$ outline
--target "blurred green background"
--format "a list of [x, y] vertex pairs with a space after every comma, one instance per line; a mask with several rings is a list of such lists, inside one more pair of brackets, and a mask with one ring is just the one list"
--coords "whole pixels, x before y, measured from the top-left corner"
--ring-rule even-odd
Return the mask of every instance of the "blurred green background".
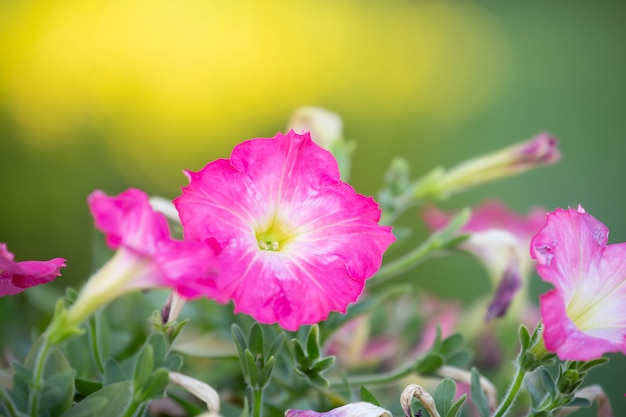
[[[90, 273], [93, 226], [86, 204], [86, 196], [97, 187], [111, 194], [136, 186], [152, 194], [175, 198], [186, 181], [180, 170], [197, 170], [215, 158], [227, 157], [234, 144], [253, 137], [269, 137], [284, 129], [290, 113], [300, 105], [320, 105], [343, 116], [345, 137], [358, 141], [351, 182], [360, 193], [375, 195], [382, 186], [382, 175], [392, 158], [400, 154], [410, 161], [415, 178], [439, 164], [449, 167], [462, 160], [530, 137], [542, 129], [559, 137], [563, 158], [557, 165], [475, 189], [445, 203], [446, 209], [476, 204], [487, 198], [500, 198], [522, 213], [535, 204], [551, 209], [581, 204], [610, 228], [610, 243], [626, 241], [626, 196], [623, 189], [626, 176], [626, 47], [626, 3], [619, 1], [407, 1], [218, 1], [200, 0], [53, 1], [3, 0], [0, 5], [0, 239], [20, 260], [65, 257], [69, 266], [52, 286], [79, 285]], [[467, 256], [430, 261], [410, 275], [440, 297], [476, 298], [488, 288], [488, 279], [478, 264]], [[617, 416], [626, 409], [626, 359], [614, 355], [612, 364], [592, 374], [609, 392]], [[7, 303], [31, 307], [33, 316], [52, 307], [26, 304], [26, 293], [11, 301], [0, 299], [3, 325], [12, 319]], [[414, 226], [416, 238], [425, 234], [416, 211], [402, 217], [403, 225]], [[536, 291], [545, 288], [534, 275]]]

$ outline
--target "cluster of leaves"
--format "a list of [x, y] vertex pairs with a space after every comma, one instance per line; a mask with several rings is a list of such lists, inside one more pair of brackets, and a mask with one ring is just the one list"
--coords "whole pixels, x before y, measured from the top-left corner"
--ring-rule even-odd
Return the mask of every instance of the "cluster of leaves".
[[[151, 333], [142, 345], [130, 352], [122, 352], [117, 359], [110, 351], [110, 342], [115, 339], [99, 314], [88, 321], [86, 333], [60, 348], [54, 346], [46, 347], [45, 334], [39, 337], [23, 364], [13, 363], [13, 376], [11, 389], [0, 389], [0, 414], [12, 417], [35, 416], [39, 417], [128, 416], [143, 416], [151, 399], [164, 397], [166, 388], [169, 383], [169, 371], [179, 371], [183, 363], [182, 357], [170, 351], [171, 343], [185, 323], [168, 326], [162, 325], [159, 314], [155, 313], [151, 320], [155, 324]], [[81, 354], [85, 353], [84, 346], [89, 346], [87, 359], [92, 365], [77, 367], [75, 361], [83, 364]], [[37, 370], [40, 363], [44, 363], [40, 377]]]

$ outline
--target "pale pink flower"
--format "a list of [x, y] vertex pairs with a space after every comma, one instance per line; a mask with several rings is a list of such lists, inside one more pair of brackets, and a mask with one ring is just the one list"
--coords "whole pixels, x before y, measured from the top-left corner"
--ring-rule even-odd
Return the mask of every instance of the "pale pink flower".
[[337, 163], [330, 153], [311, 141], [309, 134], [300, 135], [292, 131], [268, 139], [253, 139], [235, 146], [230, 159], [220, 159], [210, 163], [198, 172], [185, 171], [190, 183], [174, 202], [180, 214], [186, 239], [195, 240], [216, 238], [222, 248], [220, 256], [220, 273], [214, 298], [221, 303], [233, 300], [236, 312], [246, 313], [263, 323], [278, 323], [287, 330], [296, 330], [300, 325], [316, 323], [326, 318], [331, 311], [345, 312], [348, 304], [354, 302], [362, 292], [366, 279], [375, 274], [381, 265], [383, 252], [395, 240], [389, 227], [379, 226], [380, 209], [373, 199], [356, 193], [351, 186], [340, 181]]
[[65, 259], [59, 258], [55, 258], [48, 261], [24, 261], [18, 262], [14, 261], [14, 255], [8, 251], [6, 244], [0, 242], [0, 296], [13, 295], [21, 292], [30, 287], [50, 282], [60, 275], [60, 268], [65, 267]]
[[540, 304], [544, 327], [543, 335], [546, 348], [555, 353], [563, 360], [587, 361], [601, 357], [605, 352], [621, 352], [626, 354], [626, 243], [607, 245], [609, 231], [605, 225], [587, 213], [580, 206], [576, 209], [558, 209], [548, 215], [546, 224], [531, 241], [530, 249], [532, 258], [537, 261], [537, 271], [542, 278], [556, 287], [540, 297]]
[[367, 402], [357, 402], [355, 403], [350, 403], [325, 412], [319, 412], [308, 410], [304, 410], [290, 409], [285, 411], [284, 417], [392, 417], [391, 411]]
[[214, 250], [216, 244], [210, 241], [196, 242], [179, 241], [171, 238], [169, 228], [164, 215], [153, 210], [145, 193], [137, 189], [130, 189], [116, 196], [108, 196], [99, 190], [92, 193], [88, 199], [89, 208], [94, 218], [96, 227], [104, 233], [107, 245], [116, 251], [115, 255], [90, 279], [82, 290], [78, 299], [67, 314], [71, 323], [78, 323], [96, 309], [126, 292], [137, 289], [164, 288], [172, 288], [185, 297], [196, 297], [210, 292], [214, 284], [213, 280], [216, 273]]
[[[489, 201], [473, 210], [470, 220], [462, 229], [461, 233], [470, 233], [469, 239], [462, 244], [462, 248], [472, 253], [480, 259], [490, 274], [496, 287], [496, 293], [489, 307], [486, 318], [488, 320], [503, 316], [506, 312], [514, 296], [531, 270], [531, 262], [527, 248], [533, 235], [544, 223], [546, 210], [541, 208], [533, 208], [526, 217], [513, 212], [500, 202], [494, 201]], [[422, 216], [426, 224], [432, 229], [437, 230], [446, 226], [452, 215], [430, 206], [423, 211]]]

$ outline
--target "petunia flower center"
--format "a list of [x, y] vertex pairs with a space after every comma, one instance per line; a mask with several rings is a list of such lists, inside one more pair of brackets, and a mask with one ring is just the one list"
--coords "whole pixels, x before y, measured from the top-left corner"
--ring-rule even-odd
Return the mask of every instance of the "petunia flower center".
[[269, 251], [279, 251], [283, 250], [286, 244], [293, 239], [294, 236], [293, 229], [280, 220], [275, 217], [273, 217], [270, 221], [256, 228], [256, 238], [259, 249]]

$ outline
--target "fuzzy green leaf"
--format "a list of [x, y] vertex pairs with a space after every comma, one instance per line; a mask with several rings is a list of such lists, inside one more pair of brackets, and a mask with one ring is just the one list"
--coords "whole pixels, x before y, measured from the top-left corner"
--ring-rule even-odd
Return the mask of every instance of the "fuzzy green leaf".
[[61, 417], [89, 417], [93, 416], [104, 417], [121, 417], [132, 402], [133, 394], [132, 381], [123, 381], [106, 386], [101, 390], [99, 390], [85, 398], [72, 408], [61, 415]]
[[437, 409], [440, 413], [442, 417], [447, 416], [451, 407], [453, 403], [456, 392], [456, 384], [452, 379], [448, 378], [444, 378], [438, 385], [433, 396]]
[[489, 409], [488, 400], [485, 394], [482, 389], [480, 382], [480, 375], [476, 368], [473, 367], [471, 370], [471, 387], [470, 392], [472, 401], [478, 410], [481, 417], [489, 417]]

